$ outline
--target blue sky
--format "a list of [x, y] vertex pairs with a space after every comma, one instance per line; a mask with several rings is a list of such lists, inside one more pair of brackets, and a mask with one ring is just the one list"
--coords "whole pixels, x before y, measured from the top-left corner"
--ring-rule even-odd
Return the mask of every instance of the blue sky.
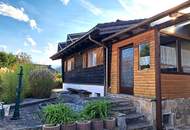
[[117, 20], [117, 19], [126, 20], [142, 18], [146, 18], [156, 14], [169, 8], [181, 3], [186, 0], [0, 0], [0, 50], [4, 50], [16, 54], [20, 52], [25, 52], [31, 55], [33, 62], [37, 63], [46, 64], [50, 64], [54, 66], [60, 65], [60, 61], [52, 61], [48, 58], [57, 51], [57, 42], [65, 41], [67, 33], [72, 33], [88, 31], [94, 26], [99, 23], [109, 22]]

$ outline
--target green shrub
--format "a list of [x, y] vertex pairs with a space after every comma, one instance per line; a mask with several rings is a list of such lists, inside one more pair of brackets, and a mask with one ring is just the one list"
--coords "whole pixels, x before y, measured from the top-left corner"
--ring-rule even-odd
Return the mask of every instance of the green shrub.
[[54, 84], [53, 88], [62, 88], [62, 75], [60, 73], [56, 73], [54, 76]]
[[51, 89], [53, 88], [54, 84], [54, 79], [53, 75], [49, 70], [45, 69], [35, 69], [37, 70], [33, 70], [30, 74], [29, 79], [32, 95], [33, 97], [38, 98], [46, 98], [50, 97], [51, 93]]
[[55, 105], [51, 105], [45, 107], [45, 109], [44, 107], [42, 111], [43, 115], [43, 119], [46, 124], [65, 124], [70, 123], [76, 121], [77, 116], [75, 112], [69, 107], [63, 104], [57, 104]]
[[91, 119], [103, 119], [107, 117], [108, 117], [109, 112], [110, 108], [110, 103], [108, 101], [104, 100], [95, 100], [97, 101], [93, 101], [88, 103], [87, 104], [81, 114], [82, 118]]
[[[0, 101], [2, 101], [6, 103], [11, 103], [15, 101], [16, 92], [16, 88], [18, 85], [18, 74], [20, 70], [20, 66], [18, 64], [16, 67], [15, 65], [15, 70], [13, 71], [11, 71], [1, 74], [1, 79], [0, 90], [1, 92], [0, 97]], [[31, 93], [29, 81], [29, 74], [32, 69], [33, 69], [33, 65], [29, 64], [25, 64], [24, 66], [23, 64], [23, 74], [24, 72], [23, 79], [23, 84], [22, 89], [21, 98], [30, 97], [31, 97]]]

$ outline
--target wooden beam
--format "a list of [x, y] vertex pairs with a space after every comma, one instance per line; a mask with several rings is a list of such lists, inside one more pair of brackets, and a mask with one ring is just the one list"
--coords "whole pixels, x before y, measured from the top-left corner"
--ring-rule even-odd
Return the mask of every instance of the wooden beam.
[[102, 40], [102, 42], [106, 42], [111, 39], [113, 39], [113, 38], [118, 36], [119, 35], [123, 34], [127, 32], [142, 26], [145, 25], [147, 25], [155, 21], [167, 16], [171, 14], [179, 11], [180, 10], [184, 9], [188, 7], [190, 7], [190, 0], [187, 1], [177, 6], [167, 10], [152, 17], [150, 17], [150, 18], [143, 21], [138, 24], [135, 25], [123, 30], [108, 37]]
[[156, 89], [156, 126], [157, 130], [161, 130], [163, 129], [162, 126], [162, 102], [161, 87], [161, 77], [160, 64], [161, 66], [160, 59], [160, 33], [158, 29], [156, 29], [155, 32], [155, 64], [156, 72], [155, 70], [156, 83], [156, 87], [155, 85]]
[[190, 37], [188, 36], [177, 33], [171, 33], [167, 31], [161, 30], [160, 33], [173, 36], [176, 37], [188, 40], [190, 40]]

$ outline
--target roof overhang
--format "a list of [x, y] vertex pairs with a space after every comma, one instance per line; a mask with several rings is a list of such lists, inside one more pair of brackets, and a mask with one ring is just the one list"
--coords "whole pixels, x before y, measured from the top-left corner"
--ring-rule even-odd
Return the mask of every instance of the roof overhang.
[[[137, 30], [142, 29], [142, 33], [144, 29], [142, 28], [149, 26], [151, 28], [157, 27], [161, 25], [162, 27], [167, 25], [168, 26], [173, 24], [173, 25], [177, 22], [189, 20], [189, 13], [183, 13], [179, 12], [182, 11], [190, 7], [190, 0], [187, 1], [177, 6], [167, 10], [154, 16], [147, 19], [141, 22], [140, 23], [123, 30], [119, 32], [109, 36], [103, 39], [102, 42], [106, 44], [107, 43], [112, 43], [118, 41], [119, 38], [120, 40], [120, 37], [127, 37], [131, 35], [129, 34], [134, 32], [133, 31]], [[163, 21], [168, 18], [171, 20], [169, 20]], [[161, 23], [159, 22], [162, 21]], [[152, 24], [154, 25], [151, 25]]]
[[50, 58], [53, 60], [61, 59], [62, 58], [62, 54], [63, 55], [70, 50], [74, 48], [83, 41], [88, 39], [88, 36], [91, 35], [92, 35], [98, 32], [100, 30], [96, 27], [93, 28], [80, 38], [77, 40], [73, 42], [64, 48], [63, 49], [52, 56]]

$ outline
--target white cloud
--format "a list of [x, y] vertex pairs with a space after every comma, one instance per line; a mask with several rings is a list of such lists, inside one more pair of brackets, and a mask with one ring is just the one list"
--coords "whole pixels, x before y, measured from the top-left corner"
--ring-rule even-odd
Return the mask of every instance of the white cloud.
[[102, 14], [102, 10], [98, 7], [93, 4], [88, 0], [79, 0], [81, 1], [81, 5], [95, 15], [99, 15]]
[[41, 50], [33, 49], [32, 47], [31, 52], [34, 53], [38, 53], [39, 54], [43, 52]]
[[42, 29], [38, 27], [36, 21], [33, 19], [32, 18], [29, 22], [31, 28], [34, 29], [35, 29], [39, 32], [43, 31], [42, 30]]
[[15, 19], [21, 21], [28, 23], [32, 29], [36, 29], [39, 33], [41, 29], [38, 27], [36, 21], [34, 19], [30, 19], [28, 15], [24, 12], [24, 8], [20, 8], [20, 9], [15, 7], [8, 4], [2, 3], [0, 3], [0, 15], [7, 16]]
[[17, 55], [22, 52], [22, 49], [17, 49], [16, 53], [15, 54]]
[[64, 5], [69, 5], [67, 4], [71, 1], [69, 0], [60, 0]]
[[158, 13], [162, 12], [179, 4], [186, 1], [186, 0], [155, 0], [130, 0], [132, 1], [126, 0], [118, 0], [118, 1], [120, 4], [125, 10], [126, 16], [128, 17], [127, 19], [143, 18], [147, 18], [157, 14]]
[[5, 45], [0, 44], [0, 51], [6, 51], [7, 50], [7, 46]]
[[28, 36], [27, 35], [26, 40], [24, 43], [25, 46], [31, 46], [33, 49], [37, 44], [35, 40], [34, 42], [34, 39], [32, 37]]
[[43, 56], [42, 54], [41, 58], [38, 59], [37, 62], [38, 63], [40, 64], [53, 65], [55, 66], [60, 65], [60, 60], [53, 61], [48, 57], [50, 57], [57, 52], [57, 45], [54, 43], [48, 43], [46, 47], [44, 47]]

